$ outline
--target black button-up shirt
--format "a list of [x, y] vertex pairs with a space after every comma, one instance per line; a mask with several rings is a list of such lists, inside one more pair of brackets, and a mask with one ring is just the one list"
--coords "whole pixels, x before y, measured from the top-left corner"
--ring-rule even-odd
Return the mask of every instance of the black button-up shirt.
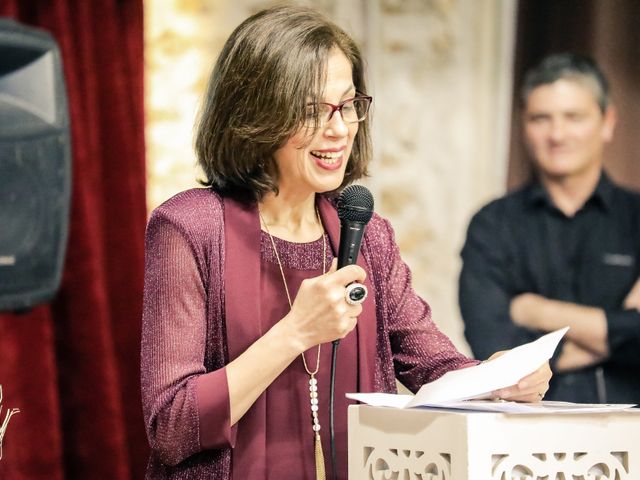
[[635, 310], [623, 310], [622, 302], [640, 275], [640, 195], [617, 186], [603, 174], [594, 192], [582, 208], [572, 217], [567, 217], [553, 204], [545, 189], [536, 182], [486, 205], [472, 219], [462, 253], [463, 265], [460, 277], [459, 301], [465, 325], [465, 335], [476, 357], [485, 358], [498, 350], [509, 349], [537, 338], [545, 332], [534, 331], [515, 325], [509, 315], [510, 302], [517, 295], [527, 292], [539, 294], [547, 298], [601, 308], [606, 312], [610, 357], [600, 365], [566, 373], [554, 373], [547, 399], [583, 402], [640, 403], [640, 313]]

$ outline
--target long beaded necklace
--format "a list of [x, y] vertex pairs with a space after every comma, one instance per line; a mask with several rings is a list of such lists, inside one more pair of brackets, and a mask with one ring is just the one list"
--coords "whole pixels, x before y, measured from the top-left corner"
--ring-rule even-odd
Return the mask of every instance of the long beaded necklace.
[[[316, 480], [325, 480], [325, 466], [320, 434], [320, 425], [318, 415], [318, 389], [317, 380], [315, 376], [319, 370], [320, 362], [321, 344], [319, 344], [317, 350], [316, 367], [312, 372], [308, 367], [304, 353], [301, 353], [303, 364], [306, 372], [309, 376], [309, 386], [312, 421], [312, 427], [314, 434], [314, 449], [316, 472]], [[260, 219], [270, 239], [273, 250], [279, 267], [290, 309], [292, 308], [292, 302], [283, 268], [275, 242], [264, 219], [260, 210], [258, 210]], [[326, 272], [326, 263], [327, 245], [324, 227], [322, 232], [323, 246], [323, 254], [322, 269], [324, 275]], [[318, 210], [316, 209], [316, 215], [321, 227], [322, 224]]]

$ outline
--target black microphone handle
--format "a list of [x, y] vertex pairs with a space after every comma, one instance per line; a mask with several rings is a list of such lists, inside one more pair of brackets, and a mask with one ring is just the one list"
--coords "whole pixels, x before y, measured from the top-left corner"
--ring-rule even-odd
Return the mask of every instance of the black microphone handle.
[[338, 269], [348, 265], [356, 264], [362, 239], [366, 224], [361, 222], [349, 221], [343, 221], [341, 224], [341, 230], [338, 254]]
[[[362, 239], [366, 224], [371, 218], [373, 207], [373, 198], [370, 193], [365, 187], [357, 185], [349, 185], [343, 190], [338, 201], [338, 214], [341, 224], [340, 239], [338, 253], [338, 268], [357, 263]], [[330, 440], [332, 472], [333, 480], [337, 479], [334, 421], [334, 396], [337, 349], [341, 340], [333, 340], [332, 345], [332, 356], [330, 378], [330, 410], [329, 414], [330, 420]], [[355, 301], [362, 301], [366, 296], [366, 289], [361, 285], [349, 292], [349, 297]], [[357, 290], [361, 290], [354, 298], [350, 295]]]

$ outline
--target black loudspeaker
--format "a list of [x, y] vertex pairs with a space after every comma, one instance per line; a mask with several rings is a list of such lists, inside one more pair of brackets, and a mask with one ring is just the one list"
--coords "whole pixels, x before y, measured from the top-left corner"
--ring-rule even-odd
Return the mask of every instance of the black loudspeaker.
[[7, 19], [0, 19], [0, 311], [23, 311], [52, 298], [60, 284], [68, 231], [71, 175], [69, 119], [60, 52], [56, 43], [48, 33]]

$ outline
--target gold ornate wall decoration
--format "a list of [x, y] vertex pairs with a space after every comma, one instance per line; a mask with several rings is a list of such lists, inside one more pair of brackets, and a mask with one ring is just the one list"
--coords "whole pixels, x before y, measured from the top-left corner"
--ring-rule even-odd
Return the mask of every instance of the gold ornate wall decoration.
[[[416, 67], [423, 72], [427, 66], [435, 67], [450, 63], [454, 54], [458, 35], [455, 29], [455, 23], [458, 19], [457, 0], [381, 0], [380, 5], [380, 13], [381, 21], [379, 25], [381, 55], [404, 55], [406, 64], [406, 74], [416, 73]], [[395, 58], [396, 63], [401, 59]]]
[[198, 185], [196, 180], [204, 178], [197, 166], [193, 149], [193, 127], [201, 96], [205, 90], [207, 77], [213, 60], [212, 50], [220, 48], [224, 39], [219, 32], [227, 30], [220, 24], [225, 2], [212, 2], [204, 0], [146, 0], [144, 4], [145, 14], [145, 98], [147, 161], [147, 182], [149, 210], [179, 191]]
[[374, 106], [374, 152], [377, 158], [372, 166], [371, 189], [378, 200], [377, 211], [391, 220], [404, 259], [412, 270], [415, 290], [432, 306], [434, 320], [462, 351], [469, 353], [464, 337], [457, 300], [457, 281], [460, 264], [459, 254], [469, 219], [482, 203], [504, 192], [506, 175], [511, 67], [514, 20], [514, 2], [510, 0], [377, 0], [378, 13], [369, 16], [371, 23], [367, 30], [368, 57], [372, 67]]
[[452, 12], [458, 0], [380, 0], [380, 9], [384, 14], [403, 13], [426, 14], [441, 14], [446, 15]]

